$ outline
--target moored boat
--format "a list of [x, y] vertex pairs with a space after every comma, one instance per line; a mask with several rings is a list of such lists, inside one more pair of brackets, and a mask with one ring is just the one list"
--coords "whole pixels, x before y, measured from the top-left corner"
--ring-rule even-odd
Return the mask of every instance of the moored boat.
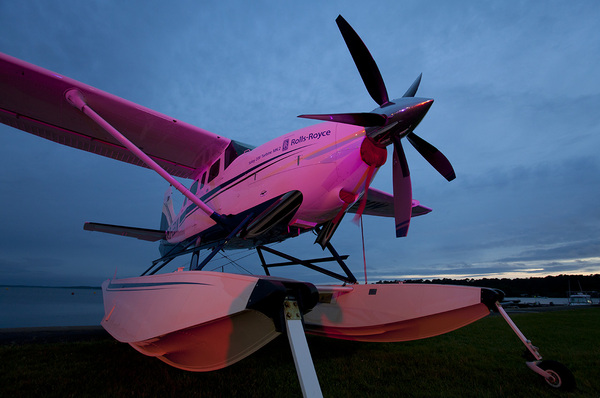
[[570, 294], [569, 296], [569, 300], [568, 305], [571, 306], [583, 306], [592, 305], [591, 295], [583, 293], [584, 292], [578, 292], [580, 293]]

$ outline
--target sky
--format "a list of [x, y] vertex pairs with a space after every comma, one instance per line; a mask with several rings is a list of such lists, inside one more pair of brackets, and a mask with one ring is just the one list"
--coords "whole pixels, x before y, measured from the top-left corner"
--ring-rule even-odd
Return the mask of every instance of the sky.
[[[376, 107], [363, 85], [334, 20], [341, 13], [363, 39], [378, 64], [391, 98], [400, 97], [422, 71], [423, 79], [418, 94], [436, 101], [415, 132], [439, 148], [452, 162], [458, 178], [448, 184], [409, 145], [405, 146], [411, 171], [414, 197], [434, 212], [412, 220], [408, 238], [396, 239], [393, 220], [364, 216], [364, 241], [368, 279], [520, 277], [600, 273], [600, 72], [599, 2], [595, 1], [377, 1], [286, 2], [202, 1], [67, 1], [54, 2], [25, 0], [0, 2], [0, 51], [85, 83], [212, 132], [255, 145], [314, 123], [295, 116], [306, 113], [367, 112]], [[0, 124], [0, 284], [61, 285], [100, 285], [105, 278], [139, 276], [159, 254], [157, 244], [82, 230], [85, 221], [158, 228], [166, 182], [152, 171], [65, 147]], [[347, 216], [331, 241], [339, 253], [351, 255], [347, 263], [360, 281], [364, 281], [361, 230]], [[322, 256], [310, 233], [279, 244], [276, 248], [297, 256]], [[238, 264], [224, 266], [225, 272], [263, 272], [253, 251], [227, 252]], [[321, 283], [331, 279], [297, 266], [276, 272], [280, 275]], [[380, 171], [371, 186], [392, 192], [390, 161]], [[172, 264], [187, 267], [188, 258]]]

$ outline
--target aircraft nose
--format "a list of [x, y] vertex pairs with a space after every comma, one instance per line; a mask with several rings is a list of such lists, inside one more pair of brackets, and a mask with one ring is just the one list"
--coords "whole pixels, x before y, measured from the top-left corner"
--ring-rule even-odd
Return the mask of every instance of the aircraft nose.
[[398, 117], [398, 122], [403, 122], [410, 125], [414, 128], [418, 125], [427, 113], [431, 106], [434, 101], [433, 99], [413, 98], [411, 102], [397, 112], [397, 115], [393, 115], [392, 117]]
[[[395, 109], [391, 109], [386, 113], [387, 121], [386, 125], [394, 125], [393, 130], [402, 136], [403, 136], [413, 131], [418, 125], [427, 113], [431, 106], [434, 100], [425, 98], [417, 98], [411, 97], [409, 98], [402, 98], [397, 100]], [[387, 109], [383, 108], [384, 112]]]

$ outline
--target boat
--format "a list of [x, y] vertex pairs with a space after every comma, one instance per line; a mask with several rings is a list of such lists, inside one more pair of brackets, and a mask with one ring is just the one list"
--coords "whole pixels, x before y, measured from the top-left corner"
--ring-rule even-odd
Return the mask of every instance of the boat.
[[568, 306], [583, 306], [592, 305], [591, 295], [590, 295], [583, 291], [580, 283], [578, 281], [579, 288], [579, 292], [571, 294], [571, 286], [569, 280], [569, 297]]
[[592, 305], [591, 295], [587, 294], [583, 292], [578, 292], [580, 293], [570, 294], [569, 297], [568, 305], [571, 306], [583, 306]]

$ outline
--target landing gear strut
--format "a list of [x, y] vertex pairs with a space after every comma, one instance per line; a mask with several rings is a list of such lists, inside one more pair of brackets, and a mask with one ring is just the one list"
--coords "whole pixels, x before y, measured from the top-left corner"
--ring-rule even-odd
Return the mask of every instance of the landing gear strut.
[[530, 369], [543, 377], [548, 385], [554, 388], [565, 390], [573, 390], [576, 385], [575, 378], [569, 369], [559, 362], [551, 360], [542, 360], [542, 356], [539, 354], [538, 347], [534, 346], [523, 334], [508, 315], [498, 301], [496, 307], [501, 315], [515, 333], [524, 344], [528, 351], [528, 355], [533, 360], [525, 362]]
[[284, 302], [284, 317], [288, 339], [291, 348], [296, 369], [302, 392], [304, 397], [319, 398], [323, 397], [312, 358], [309, 350], [302, 321], [302, 316], [297, 301], [292, 297], [288, 297]]

